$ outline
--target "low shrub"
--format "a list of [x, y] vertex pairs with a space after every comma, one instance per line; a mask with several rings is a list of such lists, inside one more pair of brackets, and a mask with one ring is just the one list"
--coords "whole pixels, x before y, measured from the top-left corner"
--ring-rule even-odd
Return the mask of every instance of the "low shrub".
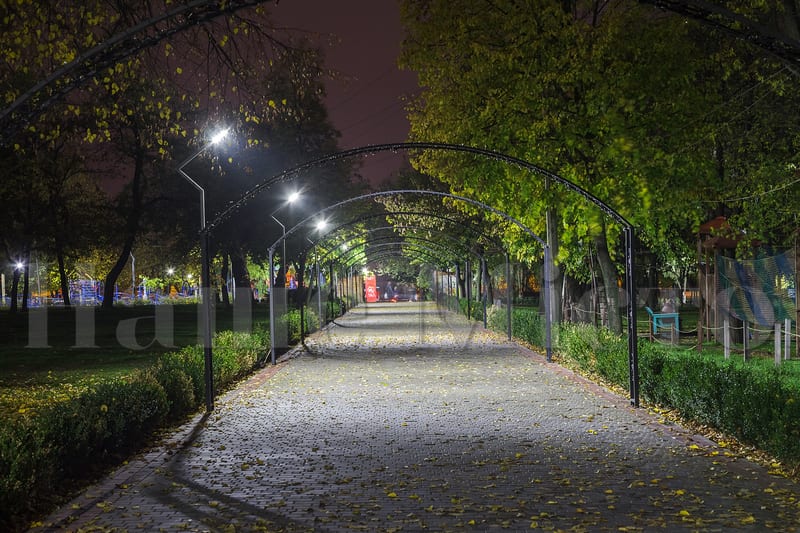
[[[683, 417], [715, 428], [763, 450], [792, 466], [800, 464], [800, 379], [797, 372], [756, 361], [726, 360], [718, 355], [690, 353], [680, 349], [640, 339], [638, 346], [639, 389], [641, 397], [654, 404], [676, 410]], [[626, 390], [629, 386], [629, 367], [627, 338], [587, 324], [563, 324], [554, 331], [554, 352], [588, 374], [597, 376]], [[543, 346], [544, 322], [533, 309], [512, 309], [512, 332], [515, 337], [539, 347]], [[491, 329], [506, 332], [506, 309], [498, 306], [490, 309], [488, 322]]]
[[215, 384], [217, 388], [222, 388], [239, 379], [250, 372], [255, 367], [256, 363], [269, 349], [269, 343], [265, 339], [263, 335], [229, 331], [219, 332], [215, 337], [214, 342], [213, 364]]
[[[469, 300], [465, 298], [459, 298], [458, 303], [461, 314], [473, 320], [479, 321], [483, 320], [483, 305], [481, 301]], [[467, 309], [468, 304], [469, 306], [469, 314], [468, 316]]]
[[[287, 328], [288, 323], [289, 344], [295, 344], [300, 341], [300, 313], [298, 309], [293, 309], [288, 312], [279, 318], [275, 327]], [[304, 330], [306, 334], [319, 330], [319, 316], [312, 308], [304, 308], [305, 329]]]
[[[512, 308], [512, 335], [517, 338], [529, 344], [536, 346], [545, 346], [545, 323], [537, 309], [531, 308]], [[487, 311], [487, 327], [492, 330], [505, 333], [507, 330], [507, 308], [504, 306], [493, 305]], [[480, 309], [482, 320], [482, 306]]]
[[136, 448], [164, 421], [168, 411], [166, 395], [163, 388], [146, 372], [138, 372], [127, 379], [119, 379], [100, 384], [94, 389], [76, 398], [42, 410], [34, 416], [18, 418], [0, 428], [0, 525], [5, 530], [16, 530], [22, 525], [18, 521], [27, 514], [53, 501], [54, 495], [77, 479], [85, 479], [109, 464], [111, 457]]
[[[0, 530], [9, 531], [21, 530], [24, 526], [23, 520], [51, 504], [55, 496], [64, 493], [77, 479], [88, 479], [94, 473], [114, 463], [118, 458], [141, 445], [165, 421], [178, 421], [195, 411], [205, 400], [204, 352], [201, 346], [193, 346], [161, 355], [155, 363], [124, 378], [99, 383], [80, 395], [38, 410], [30, 415], [14, 417], [0, 424]], [[214, 384], [216, 390], [221, 390], [250, 372], [269, 349], [268, 332], [258, 330], [252, 333], [221, 332], [215, 335], [213, 356]]]
[[[198, 395], [195, 389], [195, 383], [187, 369], [180, 365], [180, 359], [169, 354], [158, 360], [149, 371], [157, 382], [162, 386], [165, 392], [168, 404], [167, 418], [171, 421], [179, 421], [199, 405]], [[203, 385], [202, 377], [198, 384]]]
[[640, 343], [639, 358], [640, 380], [640, 394], [649, 401], [678, 410], [682, 416], [714, 427], [747, 443], [758, 447], [795, 466], [800, 456], [800, 386], [797, 375], [780, 368], [724, 359], [718, 356], [680, 352], [651, 343]]

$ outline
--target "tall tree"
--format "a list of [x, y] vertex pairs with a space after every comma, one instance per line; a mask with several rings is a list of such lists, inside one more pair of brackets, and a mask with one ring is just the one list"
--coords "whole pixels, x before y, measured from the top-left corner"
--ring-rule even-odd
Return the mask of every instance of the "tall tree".
[[[652, 185], [658, 176], [648, 175], [641, 161], [664, 157], [656, 139], [675, 133], [668, 118], [680, 115], [696, 98], [685, 97], [692, 87], [691, 44], [679, 19], [662, 15], [627, 0], [558, 2], [550, 0], [475, 2], [431, 1], [405, 1], [402, 12], [408, 32], [403, 54], [404, 65], [418, 72], [424, 92], [411, 110], [412, 136], [419, 140], [437, 140], [485, 146], [536, 163], [580, 185], [635, 223], [648, 217], [648, 207], [671, 199], [658, 197]], [[617, 285], [619, 228], [582, 198], [565, 194], [555, 186], [547, 188], [541, 178], [523, 174], [517, 169], [487, 163], [466, 165], [449, 157], [427, 153], [415, 160], [418, 167], [450, 183], [453, 190], [475, 195], [521, 219], [543, 235], [547, 209], [557, 210], [561, 259], [579, 249], [581, 243], [589, 238], [596, 249], [604, 282], [610, 328], [617, 331], [621, 328]]]

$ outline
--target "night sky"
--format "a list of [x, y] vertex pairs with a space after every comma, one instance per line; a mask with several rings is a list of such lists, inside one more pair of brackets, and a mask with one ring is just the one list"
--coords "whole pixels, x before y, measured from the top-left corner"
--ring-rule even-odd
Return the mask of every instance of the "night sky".
[[[399, 19], [398, 0], [280, 0], [279, 4], [269, 7], [276, 25], [306, 33], [322, 45], [328, 67], [341, 73], [343, 79], [327, 83], [329, 114], [336, 128], [341, 132], [340, 147], [346, 149], [372, 144], [406, 141], [409, 127], [405, 114], [403, 97], [417, 91], [417, 79], [415, 73], [400, 70], [397, 65], [403, 33]], [[387, 153], [369, 157], [361, 173], [373, 184], [383, 183], [401, 164], [401, 158]], [[340, 42], [329, 45], [331, 35]]]

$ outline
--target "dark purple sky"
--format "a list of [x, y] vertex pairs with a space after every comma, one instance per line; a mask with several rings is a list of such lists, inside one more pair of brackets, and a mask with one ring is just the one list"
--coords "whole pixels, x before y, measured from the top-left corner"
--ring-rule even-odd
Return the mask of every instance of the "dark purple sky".
[[[408, 128], [403, 97], [417, 91], [417, 79], [414, 73], [401, 70], [396, 66], [403, 34], [399, 19], [398, 0], [281, 0], [279, 4], [270, 8], [277, 25], [308, 33], [320, 43], [325, 53], [327, 66], [339, 72], [343, 79], [327, 83], [329, 113], [334, 124], [341, 133], [340, 148], [347, 149], [366, 145], [407, 141]], [[401, 164], [401, 158], [388, 153], [369, 156], [361, 173], [373, 184], [384, 182]]]

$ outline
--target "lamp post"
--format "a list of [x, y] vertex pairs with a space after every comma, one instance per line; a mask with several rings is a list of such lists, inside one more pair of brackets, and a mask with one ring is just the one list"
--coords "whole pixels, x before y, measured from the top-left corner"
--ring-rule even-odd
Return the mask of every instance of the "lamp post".
[[205, 150], [218, 143], [226, 137], [229, 131], [227, 127], [214, 135], [209, 141], [177, 167], [177, 172], [183, 177], [196, 189], [200, 192], [201, 241], [202, 281], [206, 285], [201, 292], [204, 328], [203, 343], [204, 350], [206, 407], [207, 412], [213, 411], [214, 405], [213, 373], [212, 358], [212, 323], [210, 270], [209, 251], [209, 238], [206, 228], [206, 213], [205, 190], [182, 169]]
[[[288, 263], [286, 255], [286, 228], [284, 224], [274, 216], [279, 210], [296, 201], [300, 196], [300, 192], [296, 191], [289, 195], [285, 202], [272, 211], [269, 216], [282, 227], [282, 250], [281, 263], [283, 276], [283, 284], [284, 290], [288, 290], [285, 286], [286, 275], [288, 271]], [[276, 339], [274, 310], [275, 304], [276, 293], [273, 265], [273, 256], [271, 250], [269, 263], [270, 273], [270, 327], [271, 349], [271, 364], [276, 365], [275, 340]], [[288, 338], [290, 326], [288, 320], [286, 324]]]
[[285, 237], [286, 233], [286, 227], [281, 221], [274, 216], [279, 210], [295, 202], [300, 196], [300, 192], [295, 191], [289, 195], [286, 201], [270, 213], [270, 217], [281, 226], [283, 239], [282, 244], [282, 255], [281, 259], [283, 267], [284, 280], [286, 275], [288, 264], [286, 256], [286, 241]]

